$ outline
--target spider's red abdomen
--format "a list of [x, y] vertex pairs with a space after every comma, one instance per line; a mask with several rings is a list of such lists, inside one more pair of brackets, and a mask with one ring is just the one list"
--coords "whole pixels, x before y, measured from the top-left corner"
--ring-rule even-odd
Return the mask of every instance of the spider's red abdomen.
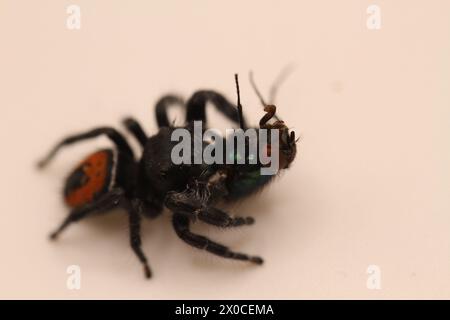
[[110, 189], [112, 180], [113, 180], [114, 159], [112, 150], [102, 150], [90, 155], [77, 166], [67, 179], [64, 191], [64, 196], [66, 204], [71, 207], [78, 207], [88, 203], [94, 200], [99, 196]]

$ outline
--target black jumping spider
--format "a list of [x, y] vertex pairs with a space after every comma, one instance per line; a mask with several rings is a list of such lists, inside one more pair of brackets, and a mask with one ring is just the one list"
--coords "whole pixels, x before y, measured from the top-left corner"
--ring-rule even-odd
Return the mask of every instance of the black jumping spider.
[[[39, 168], [44, 168], [63, 146], [104, 135], [114, 143], [115, 148], [101, 150], [92, 154], [79, 164], [66, 180], [64, 191], [65, 202], [72, 210], [57, 230], [51, 234], [51, 239], [55, 239], [69, 225], [95, 213], [104, 212], [116, 207], [124, 208], [129, 217], [131, 247], [143, 265], [146, 278], [151, 278], [151, 272], [146, 257], [141, 248], [140, 225], [141, 217], [155, 218], [162, 213], [164, 206], [173, 212], [172, 224], [176, 234], [187, 244], [225, 258], [248, 261], [257, 264], [263, 264], [263, 258], [232, 251], [225, 246], [190, 231], [190, 224], [197, 219], [209, 224], [226, 228], [252, 224], [254, 220], [250, 217], [233, 217], [215, 207], [219, 201], [228, 202], [242, 198], [261, 189], [272, 180], [273, 176], [261, 175], [260, 170], [263, 165], [259, 161], [255, 164], [173, 164], [170, 154], [175, 142], [171, 141], [171, 133], [177, 128], [168, 121], [167, 108], [175, 104], [186, 107], [186, 123], [184, 127], [191, 131], [193, 121], [200, 121], [206, 126], [205, 108], [208, 101], [228, 118], [239, 125], [243, 130], [247, 128], [239, 98], [239, 88], [236, 74], [236, 82], [238, 98], [237, 108], [219, 93], [212, 91], [198, 91], [184, 104], [180, 97], [173, 95], [167, 95], [160, 99], [156, 106], [156, 116], [159, 132], [149, 138], [135, 119], [125, 119], [123, 123], [139, 142], [143, 149], [142, 157], [138, 160], [124, 137], [112, 127], [99, 127], [87, 132], [67, 137], [54, 147], [48, 155], [39, 164]], [[296, 152], [296, 143], [295, 136], [275, 114], [275, 106], [266, 104], [255, 87], [256, 91], [264, 105], [266, 113], [261, 119], [259, 129], [279, 130], [279, 161], [281, 169], [287, 168], [294, 159]], [[271, 124], [267, 123], [273, 116], [277, 120]], [[267, 141], [267, 147], [270, 152], [270, 141]], [[209, 143], [203, 141], [203, 148]]]

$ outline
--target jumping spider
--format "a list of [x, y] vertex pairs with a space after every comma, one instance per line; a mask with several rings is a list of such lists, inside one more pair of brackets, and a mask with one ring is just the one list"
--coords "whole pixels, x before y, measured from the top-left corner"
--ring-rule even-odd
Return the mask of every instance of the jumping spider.
[[[232, 251], [227, 247], [190, 231], [190, 224], [197, 220], [213, 225], [226, 228], [253, 224], [254, 219], [250, 217], [232, 217], [225, 212], [215, 207], [220, 201], [228, 202], [243, 198], [261, 189], [273, 180], [274, 176], [261, 175], [260, 170], [263, 165], [259, 162], [255, 164], [189, 164], [175, 165], [171, 160], [171, 151], [175, 143], [171, 139], [171, 133], [177, 128], [168, 121], [167, 108], [172, 105], [180, 105], [186, 108], [186, 123], [184, 128], [191, 130], [193, 121], [200, 121], [206, 126], [205, 108], [208, 101], [229, 119], [245, 130], [247, 125], [242, 113], [237, 75], [236, 74], [237, 106], [231, 103], [222, 95], [214, 91], [196, 91], [185, 105], [182, 99], [175, 95], [164, 96], [156, 103], [156, 117], [159, 130], [157, 134], [149, 137], [135, 119], [128, 118], [123, 121], [126, 128], [139, 142], [143, 150], [141, 158], [136, 159], [132, 150], [122, 134], [110, 127], [99, 127], [87, 132], [67, 137], [57, 144], [39, 164], [40, 169], [45, 167], [62, 147], [103, 135], [111, 140], [116, 148], [100, 150], [90, 155], [73, 170], [66, 180], [64, 191], [64, 200], [71, 209], [70, 213], [58, 228], [49, 236], [54, 240], [71, 224], [96, 213], [105, 212], [117, 207], [125, 209], [129, 219], [131, 247], [144, 267], [145, 276], [150, 279], [151, 273], [146, 257], [141, 248], [140, 223], [141, 217], [154, 218], [160, 215], [165, 207], [173, 212], [172, 223], [176, 234], [187, 244], [225, 258], [247, 261], [257, 264], [263, 264], [263, 258]], [[285, 124], [275, 114], [276, 106], [265, 104], [252, 79], [252, 84], [261, 100], [266, 113], [260, 120], [259, 127], [271, 130], [279, 130], [279, 156], [281, 169], [287, 168], [294, 159], [296, 154], [295, 132], [289, 131]], [[273, 117], [277, 120], [271, 124], [267, 123]], [[210, 143], [203, 141], [203, 148]], [[270, 151], [270, 140], [268, 146]]]

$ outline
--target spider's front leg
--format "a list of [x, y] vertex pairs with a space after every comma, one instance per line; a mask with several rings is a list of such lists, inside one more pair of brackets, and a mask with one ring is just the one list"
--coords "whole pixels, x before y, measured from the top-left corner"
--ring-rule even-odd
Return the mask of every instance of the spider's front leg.
[[220, 227], [233, 227], [252, 224], [255, 221], [250, 217], [231, 217], [225, 212], [208, 205], [207, 198], [203, 192], [205, 190], [193, 189], [189, 189], [184, 192], [169, 192], [166, 197], [165, 204], [168, 208], [174, 212], [173, 219], [173, 227], [178, 236], [185, 242], [190, 245], [222, 257], [231, 259], [247, 261], [257, 264], [263, 264], [263, 259], [257, 256], [250, 256], [246, 254], [232, 251], [227, 247], [213, 241], [206, 237], [191, 232], [189, 224], [197, 218], [202, 221]]
[[235, 227], [245, 225], [250, 225], [254, 223], [254, 219], [251, 217], [232, 217], [227, 213], [221, 210], [203, 203], [202, 199], [198, 199], [189, 192], [168, 192], [165, 202], [165, 206], [174, 212], [185, 215], [194, 221], [198, 219], [206, 223], [216, 226], [225, 228], [230, 227]]
[[243, 128], [244, 129], [248, 127], [244, 118], [239, 119], [238, 109], [237, 106], [230, 102], [221, 94], [217, 92], [210, 90], [201, 90], [196, 92], [195, 92], [187, 102], [186, 105], [186, 120], [188, 123], [194, 121], [202, 121], [203, 125], [206, 125], [207, 121], [206, 116], [206, 106], [208, 102], [212, 103], [216, 108], [220, 112], [224, 115], [230, 120], [238, 124], [239, 124], [240, 120]]
[[235, 227], [245, 225], [250, 225], [254, 223], [253, 217], [232, 217], [225, 212], [210, 205], [211, 200], [223, 197], [228, 193], [225, 184], [227, 174], [224, 170], [219, 170], [206, 181], [196, 181], [193, 186], [182, 192], [170, 192], [166, 195], [165, 202], [165, 206], [174, 212], [180, 213], [190, 217], [190, 219], [195, 221], [197, 218], [206, 223], [220, 227]]
[[251, 217], [232, 217], [227, 213], [210, 205], [210, 202], [215, 199], [220, 198], [227, 194], [227, 189], [225, 185], [227, 174], [225, 170], [219, 170], [206, 181], [196, 181], [194, 185], [182, 192], [169, 192], [164, 202], [165, 206], [174, 212], [178, 212], [187, 216], [192, 220], [198, 219], [204, 222], [219, 227], [226, 228], [252, 224], [256, 221]]
[[258, 256], [251, 256], [243, 253], [235, 252], [231, 250], [227, 247], [212, 240], [204, 236], [193, 233], [190, 229], [190, 221], [189, 217], [181, 213], [175, 212], [172, 220], [174, 229], [178, 236], [185, 242], [190, 245], [199, 249], [204, 250], [221, 257], [237, 260], [248, 261], [257, 264], [263, 264], [263, 259]]

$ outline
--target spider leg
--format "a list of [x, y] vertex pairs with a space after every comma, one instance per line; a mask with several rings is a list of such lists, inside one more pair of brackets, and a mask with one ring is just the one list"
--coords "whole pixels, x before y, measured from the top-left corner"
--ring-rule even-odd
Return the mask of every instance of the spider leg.
[[244, 225], [250, 225], [254, 223], [254, 219], [251, 217], [233, 217], [221, 210], [204, 204], [199, 200], [194, 198], [191, 194], [183, 192], [169, 192], [165, 200], [165, 206], [174, 212], [190, 217], [195, 220], [196, 218], [208, 224], [225, 228], [232, 227], [236, 227]]
[[216, 175], [207, 182], [199, 182], [182, 192], [168, 192], [164, 201], [165, 206], [171, 210], [185, 215], [195, 220], [197, 218], [202, 221], [209, 224], [224, 228], [231, 227], [235, 227], [245, 225], [250, 225], [254, 223], [253, 217], [232, 217], [227, 213], [209, 204], [215, 199], [224, 197], [227, 193], [225, 182], [227, 177], [227, 173], [219, 170]]
[[164, 127], [170, 127], [171, 125], [168, 118], [167, 111], [168, 107], [172, 105], [179, 105], [184, 106], [184, 102], [182, 98], [178, 96], [174, 95], [167, 95], [165, 96], [164, 96], [157, 102], [155, 110], [157, 122], [159, 128]]
[[144, 273], [146, 278], [150, 278], [152, 273], [147, 261], [147, 259], [142, 249], [141, 237], [140, 233], [141, 217], [142, 209], [143, 207], [141, 201], [136, 199], [132, 201], [131, 205], [131, 209], [129, 211], [130, 240], [130, 244], [134, 252], [139, 259], [142, 264], [144, 269]]
[[107, 211], [119, 205], [124, 196], [124, 192], [121, 188], [117, 188], [110, 191], [106, 193], [96, 200], [92, 202], [76, 208], [74, 208], [58, 228], [52, 233], [51, 232], [50, 238], [53, 240], [57, 239], [60, 233], [68, 227], [71, 223], [76, 222], [88, 216], [92, 215], [96, 213]]
[[121, 154], [126, 154], [132, 158], [133, 158], [133, 152], [124, 137], [117, 131], [113, 128], [109, 127], [100, 127], [84, 133], [70, 136], [64, 139], [53, 148], [46, 157], [39, 162], [38, 165], [39, 168], [43, 168], [49, 163], [62, 147], [81, 141], [97, 137], [102, 135], [106, 135], [116, 146]]
[[[183, 100], [181, 97], [174, 95], [165, 95], [157, 102], [155, 111], [156, 115], [157, 123], [159, 128], [171, 126], [168, 117], [167, 113], [167, 109], [172, 105], [176, 105], [177, 104], [183, 106], [184, 104]], [[138, 141], [142, 147], [144, 147], [148, 139], [147, 135], [140, 124], [133, 118], [129, 117], [125, 119], [124, 118], [123, 123], [129, 132], [130, 131], [133, 135]]]
[[[186, 122], [197, 121], [202, 121], [205, 126], [206, 122], [206, 116], [205, 109], [207, 102], [211, 102], [217, 109], [229, 119], [235, 123], [239, 124], [239, 115], [237, 107], [226, 99], [224, 96], [214, 91], [208, 90], [202, 90], [194, 93], [187, 103]], [[241, 121], [245, 129], [247, 127], [245, 119], [242, 117]]]
[[220, 227], [226, 228], [227, 227], [235, 227], [245, 225], [250, 225], [254, 223], [254, 219], [251, 217], [231, 217], [225, 212], [221, 210], [211, 207], [206, 208], [198, 211], [197, 216], [200, 220], [206, 223]]
[[205, 250], [211, 253], [221, 257], [238, 260], [247, 261], [257, 264], [262, 264], [264, 260], [260, 257], [256, 256], [250, 256], [246, 254], [232, 251], [227, 247], [211, 240], [206, 237], [196, 234], [191, 232], [189, 227], [190, 223], [189, 219], [186, 215], [175, 212], [172, 220], [174, 229], [176, 233], [183, 241], [192, 246], [200, 249]]
[[141, 126], [138, 122], [138, 121], [133, 118], [130, 117], [123, 120], [123, 123], [127, 130], [133, 134], [133, 135], [138, 141], [141, 146], [144, 147], [148, 139], [147, 135]]

